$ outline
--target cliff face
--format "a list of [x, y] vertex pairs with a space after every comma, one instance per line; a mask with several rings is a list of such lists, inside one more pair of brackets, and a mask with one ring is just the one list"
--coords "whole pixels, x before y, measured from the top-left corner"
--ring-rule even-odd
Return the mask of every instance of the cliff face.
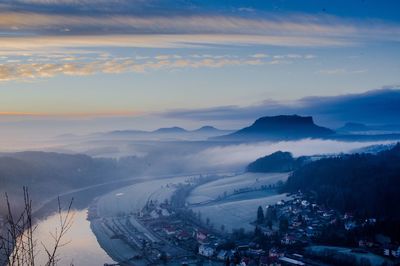
[[304, 117], [296, 115], [279, 115], [281, 116], [264, 117], [257, 119], [251, 126], [244, 128], [229, 135], [225, 136], [229, 139], [241, 139], [245, 140], [260, 139], [282, 140], [287, 139], [314, 138], [319, 137], [325, 137], [335, 133], [330, 129], [318, 126], [314, 123], [312, 117]]

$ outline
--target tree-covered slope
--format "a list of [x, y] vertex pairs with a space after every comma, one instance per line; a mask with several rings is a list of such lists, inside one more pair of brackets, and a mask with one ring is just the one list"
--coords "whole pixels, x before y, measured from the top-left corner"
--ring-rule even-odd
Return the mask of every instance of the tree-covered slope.
[[246, 167], [246, 171], [251, 172], [267, 173], [268, 172], [287, 172], [292, 171], [296, 169], [302, 165], [305, 160], [306, 159], [302, 157], [295, 159], [290, 152], [277, 151], [277, 152], [271, 154], [258, 159], [250, 164]]
[[329, 207], [337, 209], [344, 212], [351, 212], [357, 215], [365, 217], [375, 217], [389, 219], [400, 219], [400, 144], [389, 150], [381, 152], [375, 155], [369, 154], [359, 154], [339, 156], [334, 158], [327, 158], [307, 164], [297, 170], [289, 177], [284, 189], [286, 192], [295, 192], [299, 190], [313, 193], [319, 202]]

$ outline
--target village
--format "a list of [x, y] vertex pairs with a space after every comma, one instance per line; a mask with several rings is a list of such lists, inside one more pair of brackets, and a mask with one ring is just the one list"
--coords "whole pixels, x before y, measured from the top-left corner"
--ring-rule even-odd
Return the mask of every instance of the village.
[[[374, 226], [377, 221], [375, 218], [360, 219], [355, 217], [350, 213], [346, 213], [342, 214], [332, 209], [326, 208], [316, 204], [315, 200], [311, 197], [300, 192], [291, 195], [291, 199], [286, 201], [282, 200], [273, 205], [265, 206], [265, 216], [262, 206], [257, 213], [257, 220], [254, 224], [259, 232], [258, 233], [279, 241], [278, 245], [274, 250], [284, 251], [278, 256], [285, 256], [292, 257], [294, 265], [320, 265], [326, 255], [337, 255], [338, 258], [356, 265], [398, 265], [400, 256], [400, 245], [391, 243], [389, 238], [382, 235], [377, 235], [373, 238], [369, 236], [364, 232], [370, 227]], [[327, 246], [324, 242], [324, 234], [330, 230], [335, 230], [335, 234], [352, 235], [348, 238], [353, 241], [353, 245], [345, 247]], [[294, 257], [286, 254], [291, 252], [295, 252], [308, 255], [305, 256], [297, 254]], [[310, 260], [311, 256], [318, 260]]]
[[[375, 219], [371, 218], [361, 223], [350, 214], [342, 215], [334, 210], [321, 207], [307, 197], [300, 193], [290, 195], [290, 200], [280, 200], [276, 204], [263, 206], [254, 206], [254, 232], [246, 232], [240, 228], [231, 232], [215, 227], [207, 218], [206, 222], [196, 213], [187, 206], [185, 199], [193, 188], [194, 184], [179, 184], [170, 200], [159, 202], [155, 200], [149, 200], [140, 212], [123, 214], [117, 217], [101, 218], [96, 216], [96, 204], [92, 204], [88, 211], [88, 220], [100, 219], [103, 227], [107, 230], [113, 239], [119, 239], [124, 242], [135, 251], [128, 260], [120, 261], [120, 265], [204, 265], [261, 265], [314, 265], [319, 266], [330, 265], [321, 254], [333, 254], [343, 260], [354, 260], [361, 265], [382, 265], [376, 261], [394, 265], [399, 258], [400, 248], [396, 246], [374, 242], [368, 239], [359, 239], [359, 246], [345, 249], [331, 249], [327, 246], [317, 244], [317, 240], [328, 226], [338, 224], [342, 225], [344, 231], [350, 231], [360, 227], [375, 223]], [[388, 259], [383, 258], [384, 254]]]

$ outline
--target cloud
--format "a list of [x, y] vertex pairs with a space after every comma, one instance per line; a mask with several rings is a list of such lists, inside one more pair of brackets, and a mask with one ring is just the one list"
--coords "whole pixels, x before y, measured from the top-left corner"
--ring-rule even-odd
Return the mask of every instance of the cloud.
[[351, 74], [358, 74], [365, 73], [369, 70], [366, 69], [350, 70], [343, 68], [338, 68], [336, 69], [330, 69], [320, 70], [315, 73], [319, 74], [332, 75]]
[[311, 54], [308, 54], [303, 57], [306, 59], [312, 59], [316, 58], [316, 56]]
[[[4, 2], [0, 14], [0, 55], [8, 58], [0, 58], [0, 81], [52, 77], [58, 75], [91, 75], [97, 73], [145, 72], [149, 70], [250, 65], [254, 66], [267, 65], [290, 64], [296, 60], [313, 59], [316, 55], [291, 53], [279, 55], [272, 55], [265, 53], [257, 53], [247, 58], [228, 55], [192, 55], [193, 58], [184, 58], [180, 55], [161, 54], [151, 60], [142, 56], [121, 60], [115, 55], [103, 52], [123, 48], [128, 48], [207, 49], [223, 46], [250, 47], [257, 46], [302, 47], [347, 47], [373, 41], [400, 41], [400, 26], [379, 21], [357, 21], [331, 16], [313, 16], [305, 14], [273, 14], [254, 11], [251, 16], [229, 12], [225, 9], [221, 12], [215, 12], [192, 5], [186, 5], [182, 10], [180, 1], [175, 5], [163, 1], [125, 0], [20, 0]], [[319, 74], [361, 73], [366, 70], [319, 70]], [[99, 57], [95, 60], [90, 57], [86, 59], [82, 54], [77, 58], [73, 51], [85, 51]], [[11, 57], [30, 56], [30, 62], [19, 62], [20, 58]], [[89, 12], [96, 5], [101, 6], [105, 10]], [[148, 62], [136, 62], [143, 59]], [[74, 10], [77, 5], [80, 11]], [[125, 12], [120, 11], [126, 7]]]
[[8, 116], [9, 117], [26, 117], [37, 116], [41, 116], [42, 114], [35, 113], [23, 112], [4, 112], [0, 111], [0, 117]]
[[49, 78], [58, 75], [83, 76], [92, 75], [98, 73], [114, 74], [127, 72], [144, 73], [142, 72], [153, 71], [163, 69], [168, 70], [188, 68], [219, 68], [227, 66], [258, 65], [264, 64], [264, 62], [257, 60], [249, 60], [246, 58], [238, 59], [216, 58], [184, 59], [177, 59], [179, 56], [170, 56], [163, 55], [155, 56], [156, 60], [135, 61], [129, 58], [120, 60], [114, 59], [109, 60], [85, 61], [77, 61], [68, 57], [61, 58], [59, 63], [22, 63], [16, 62], [12, 63], [0, 64], [0, 81], [21, 80], [29, 80], [39, 78]]
[[303, 139], [305, 140], [293, 141], [269, 142], [260, 142], [256, 143], [218, 146], [211, 147], [192, 155], [188, 156], [189, 165], [196, 165], [200, 167], [208, 167], [212, 169], [216, 168], [229, 169], [242, 169], [249, 163], [261, 157], [277, 151], [290, 151], [295, 157], [302, 156], [308, 156], [320, 154], [328, 154], [347, 153], [359, 148], [377, 144], [386, 144], [391, 143], [383, 141], [377, 142], [343, 142], [330, 140], [310, 139]]
[[364, 93], [322, 97], [309, 97], [290, 102], [280, 102], [268, 100], [256, 105], [244, 106], [222, 106], [210, 108], [198, 109], [188, 109], [172, 110], [161, 115], [169, 118], [194, 120], [201, 121], [245, 121], [249, 123], [262, 116], [286, 114], [313, 115], [317, 122], [329, 126], [336, 127], [340, 126], [347, 122], [359, 122], [369, 124], [387, 124], [400, 123], [400, 86], [392, 86], [382, 89], [369, 91]]
[[[165, 70], [205, 68], [216, 68], [240, 66], [258, 66], [272, 64], [276, 64], [275, 60], [269, 60], [269, 58], [264, 56], [245, 55], [239, 56], [235, 55], [201, 54], [190, 55], [168, 54], [163, 54], [151, 56], [141, 56], [137, 55], [132, 57], [127, 56], [123, 57], [119, 57], [108, 54], [87, 51], [82, 53], [80, 50], [74, 51], [65, 54], [57, 52], [52, 53], [51, 50], [46, 54], [42, 53], [35, 55], [30, 54], [17, 53], [18, 60], [11, 59], [11, 54], [4, 58], [4, 63], [0, 63], [0, 81], [22, 80], [27, 81], [39, 78], [50, 78], [58, 75], [79, 76], [85, 76], [99, 73], [112, 74], [116, 74], [128, 72], [141, 73], [158, 70]], [[301, 55], [297, 60], [303, 58]], [[285, 63], [281, 61], [277, 63]]]
[[255, 54], [250, 57], [257, 58], [266, 58], [270, 56], [267, 54], [261, 53], [257, 53], [259, 54]]
[[153, 5], [155, 0], [4, 0], [2, 6], [3, 4], [3, 9], [16, 10], [41, 11], [42, 12], [46, 11], [52, 13], [49, 11], [55, 11], [58, 13], [63, 12], [67, 7], [67, 12], [74, 12], [83, 11], [100, 12], [113, 11], [120, 11], [128, 9], [132, 9], [135, 5], [141, 8], [147, 6], [150, 1]]
[[[117, 12], [112, 8], [109, 13], [95, 12], [91, 14], [83, 12], [67, 12], [68, 8], [43, 10], [38, 7], [63, 5], [84, 6], [84, 3], [98, 4], [104, 0], [86, 0], [82, 2], [73, 0], [21, 0], [17, 2], [25, 5], [23, 11], [18, 8], [5, 8], [0, 14], [0, 56], [5, 56], [0, 67], [0, 81], [53, 77], [60, 74], [69, 75], [89, 75], [100, 73], [144, 72], [149, 70], [187, 68], [215, 67], [249, 65], [253, 66], [266, 65], [289, 64], [296, 60], [313, 59], [316, 55], [291, 53], [279, 55], [270, 55], [266, 53], [257, 53], [247, 58], [224, 55], [192, 55], [192, 59], [184, 58], [180, 55], [161, 54], [146, 62], [136, 62], [140, 57], [123, 60], [112, 54], [103, 52], [116, 48], [171, 48], [178, 49], [193, 48], [197, 49], [224, 46], [237, 46], [241, 47], [258, 46], [302, 47], [340, 47], [357, 45], [364, 42], [377, 40], [396, 41], [400, 40], [400, 29], [399, 25], [383, 23], [379, 21], [367, 26], [362, 23], [329, 16], [313, 16], [301, 14], [278, 15], [254, 14], [254, 16], [240, 16], [225, 12], [219, 14], [202, 11], [184, 14], [179, 12], [168, 14], [163, 11], [138, 14], [129, 10], [125, 13]], [[361, 73], [365, 70], [319, 70], [319, 74]], [[83, 54], [85, 50], [99, 57], [95, 60], [90, 57], [86, 60]], [[137, 0], [138, 6], [157, 5], [157, 3]], [[30, 63], [19, 62], [20, 58], [11, 57], [31, 56]], [[117, 2], [125, 6], [129, 1], [113, 0], [114, 6]], [[82, 51], [79, 59], [73, 51]]]
[[[134, 47], [170, 47], [171, 43], [183, 45], [193, 44], [196, 39], [194, 35], [202, 35], [201, 45], [225, 44], [234, 45], [268, 45], [310, 47], [343, 46], [364, 44], [373, 41], [400, 41], [400, 27], [399, 23], [354, 15], [353, 19], [331, 15], [316, 13], [312, 16], [302, 4], [297, 7], [290, 6], [293, 10], [285, 10], [284, 4], [279, 10], [267, 4], [254, 3], [250, 6], [243, 5], [243, 1], [232, 1], [228, 5], [213, 1], [126, 0], [4, 0], [0, 5], [0, 31], [2, 37], [32, 37], [23, 41], [35, 40], [40, 42], [40, 38], [52, 36], [67, 36], [76, 41], [75, 46], [85, 42], [76, 40], [85, 35], [97, 36], [120, 35], [138, 36], [143, 39], [144, 35], [151, 35], [158, 36], [158, 40], [163, 39], [163, 45], [155, 46], [151, 39], [145, 39], [152, 44], [146, 45], [139, 41], [138, 46], [124, 43], [114, 44], [103, 42], [98, 45], [104, 45]], [[212, 38], [212, 35], [222, 36], [222, 38]], [[358, 7], [353, 13], [359, 13]], [[113, 37], [113, 42], [119, 40]], [[69, 40], [66, 46], [73, 42]], [[235, 35], [243, 37], [238, 39]]]
[[238, 11], [243, 12], [253, 12], [257, 11], [253, 8], [247, 7], [242, 7], [238, 8]]
[[138, 62], [128, 59], [126, 60], [112, 60], [87, 62], [47, 63], [33, 63], [29, 64], [9, 63], [4, 65], [0, 65], [0, 81], [21, 80], [28, 80], [38, 78], [50, 78], [60, 74], [72, 76], [85, 76], [100, 73], [113, 74], [127, 72], [134, 72], [141, 73], [147, 71], [162, 69], [193, 68], [208, 67], [213, 68], [217, 68], [225, 66], [235, 66], [249, 64], [254, 64], [254, 62], [250, 61], [222, 59], [218, 60], [213, 59], [191, 60], [165, 60]]
[[38, 37], [34, 36], [30, 37], [0, 37], [0, 53], [6, 54], [25, 53], [44, 53], [49, 50], [66, 49], [79, 49], [83, 48], [98, 49], [106, 47], [151, 48], [193, 48], [208, 47], [212, 45], [235, 45], [239, 46], [254, 45], [265, 45], [295, 47], [324, 46], [340, 46], [347, 45], [348, 42], [337, 41], [329, 38], [325, 38], [279, 36], [228, 35], [213, 35], [191, 34], [185, 35], [113, 35], [93, 36], [89, 35], [85, 36], [44, 36]]
[[126, 2], [122, 0], [15, 0], [16, 2], [23, 3], [35, 4], [48, 5], [66, 5], [64, 4], [73, 5], [77, 5], [94, 4], [98, 4], [110, 2], [115, 3], [117, 3]]
[[248, 35], [247, 39], [251, 39], [253, 36], [266, 37], [277, 40], [287, 39], [287, 43], [278, 41], [277, 45], [295, 46], [297, 44], [288, 42], [299, 42], [298, 46], [321, 46], [352, 45], [356, 44], [363, 40], [385, 40], [398, 41], [400, 37], [400, 27], [396, 25], [390, 25], [380, 22], [367, 27], [364, 23], [351, 22], [334, 17], [322, 17], [299, 15], [258, 17], [251, 18], [229, 15], [192, 14], [188, 15], [134, 15], [130, 14], [104, 15], [70, 14], [23, 12], [6, 11], [1, 13], [0, 28], [5, 34], [24, 36], [34, 34], [43, 36], [56, 35], [106, 35], [123, 34], [144, 35], [142, 34], [159, 35], [186, 35], [200, 34], [207, 35]]

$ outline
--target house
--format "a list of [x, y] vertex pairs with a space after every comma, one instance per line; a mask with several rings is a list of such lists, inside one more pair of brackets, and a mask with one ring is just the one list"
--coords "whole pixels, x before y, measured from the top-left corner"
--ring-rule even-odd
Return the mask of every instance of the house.
[[281, 206], [285, 204], [284, 201], [285, 200], [281, 200], [276, 203], [278, 206]]
[[394, 250], [393, 256], [397, 258], [400, 258], [400, 247], [399, 245], [395, 251]]
[[215, 251], [214, 248], [208, 245], [204, 244], [200, 245], [198, 254], [206, 257], [211, 257], [213, 256]]
[[177, 234], [176, 233], [175, 227], [174, 229], [172, 226], [165, 226], [163, 229], [166, 234], [170, 236], [173, 235]]
[[159, 217], [159, 215], [157, 211], [156, 210], [152, 210], [150, 213], [150, 217], [154, 219], [160, 218]]
[[371, 241], [364, 239], [360, 239], [358, 242], [358, 246], [361, 247], [368, 247], [370, 248], [374, 246], [374, 243]]
[[204, 243], [204, 242], [207, 238], [207, 234], [208, 236], [207, 232], [201, 230], [197, 230], [196, 234], [196, 238], [198, 242], [203, 243]]
[[302, 200], [301, 203], [301, 204], [303, 207], [307, 207], [311, 204], [306, 200]]
[[277, 249], [273, 248], [272, 247], [269, 251], [269, 257], [272, 258], [277, 258], [281, 256], [282, 256], [282, 252], [281, 254]]
[[161, 215], [166, 217], [170, 216], [170, 212], [166, 209], [162, 208], [161, 211]]
[[385, 256], [389, 256], [393, 257], [398, 258], [400, 257], [400, 246], [393, 245], [389, 244], [385, 245], [384, 245], [383, 249], [383, 253]]
[[390, 249], [388, 246], [387, 247], [386, 245], [383, 249], [383, 255], [386, 256], [390, 256], [390, 252], [391, 254]]
[[294, 237], [286, 234], [285, 237], [284, 236], [281, 240], [281, 244], [286, 245], [291, 245], [295, 244], [296, 241]]

